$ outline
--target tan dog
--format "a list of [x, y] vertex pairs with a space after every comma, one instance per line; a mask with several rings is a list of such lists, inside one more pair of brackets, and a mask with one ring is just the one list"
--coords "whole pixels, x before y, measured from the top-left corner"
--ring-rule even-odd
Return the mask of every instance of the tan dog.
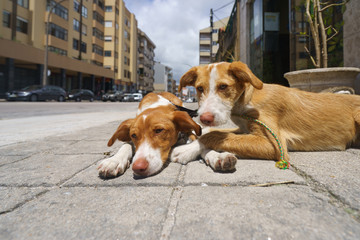
[[177, 106], [183, 106], [181, 100], [171, 93], [164, 92], [160, 94], [151, 93], [147, 94], [139, 104], [138, 111], [136, 118], [127, 120], [121, 123], [109, 141], [107, 146], [112, 146], [116, 140], [133, 143], [136, 149], [134, 157], [132, 159], [133, 153], [132, 147], [129, 143], [124, 143], [119, 150], [113, 157], [104, 160], [98, 165], [99, 175], [104, 178], [111, 177], [115, 177], [123, 173], [129, 167], [131, 158], [133, 163], [132, 168], [135, 175], [146, 176], [152, 175], [160, 171], [167, 160], [171, 149], [178, 141], [179, 131], [192, 136], [194, 141], [195, 137], [192, 133], [193, 130], [198, 136], [201, 135], [201, 127], [193, 121], [187, 112], [179, 111]]
[[[182, 76], [179, 87], [192, 86], [196, 88], [200, 106], [198, 111], [202, 124], [209, 126], [216, 126], [225, 122], [230, 119], [239, 127], [240, 133], [213, 131], [202, 136], [199, 140], [187, 145], [181, 146], [174, 149], [172, 155], [172, 161], [185, 163], [201, 153], [206, 149], [231, 152], [242, 158], [251, 158], [279, 160], [280, 156], [279, 148], [273, 136], [262, 126], [243, 117], [246, 116], [260, 120], [271, 128], [278, 137], [284, 149], [285, 160], [290, 159], [287, 150], [304, 151], [320, 151], [343, 150], [350, 146], [359, 148], [360, 142], [360, 96], [325, 93], [314, 93], [302, 91], [273, 84], [263, 84], [251, 71], [246, 64], [239, 62], [230, 63], [218, 63], [205, 66], [194, 67]], [[231, 170], [236, 164], [232, 164], [229, 168], [221, 170]], [[209, 163], [214, 168], [214, 164]]]

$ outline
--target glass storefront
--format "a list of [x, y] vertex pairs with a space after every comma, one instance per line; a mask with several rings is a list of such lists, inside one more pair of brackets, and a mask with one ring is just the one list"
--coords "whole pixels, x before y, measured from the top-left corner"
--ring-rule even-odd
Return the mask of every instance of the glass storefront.
[[284, 79], [283, 74], [289, 71], [289, 51], [288, 8], [288, 2], [279, 0], [255, 0], [252, 4], [250, 10], [250, 67], [254, 74], [265, 82], [270, 83], [275, 83], [288, 86], [288, 82]]

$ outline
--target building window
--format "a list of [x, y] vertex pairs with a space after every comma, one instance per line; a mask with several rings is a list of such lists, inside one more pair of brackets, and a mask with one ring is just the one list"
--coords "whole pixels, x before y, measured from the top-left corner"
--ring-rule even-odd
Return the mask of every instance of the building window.
[[53, 0], [49, 1], [49, 0], [47, 2], [47, 11], [49, 11], [52, 6], [55, 6], [52, 11], [54, 13], [62, 18], [66, 20], [68, 20], [68, 9], [59, 4], [58, 4]]
[[[73, 49], [75, 50], [79, 50], [79, 40], [75, 39], [73, 39]], [[82, 52], [86, 53], [87, 45], [85, 42], [81, 42], [81, 52]]]
[[129, 39], [129, 35], [127, 31], [125, 29], [124, 33], [124, 37], [125, 39]]
[[119, 24], [117, 22], [115, 23], [116, 29], [117, 31], [119, 28]]
[[75, 39], [73, 39], [73, 48], [74, 50], [78, 50], [79, 40]]
[[97, 54], [101, 56], [103, 56], [103, 48], [95, 44], [93, 44], [92, 47], [92, 52]]
[[74, 18], [73, 21], [73, 29], [79, 32], [80, 26], [80, 24], [78, 20]]
[[22, 18], [18, 17], [17, 16], [16, 24], [16, 28], [18, 32], [23, 32], [21, 33], [27, 34], [28, 30], [28, 21]]
[[91, 63], [98, 66], [103, 66], [103, 64], [102, 63], [95, 60], [91, 60]]
[[104, 9], [104, 7], [105, 5], [103, 0], [93, 0], [93, 2], [99, 6], [103, 11]]
[[119, 15], [119, 9], [116, 7], [115, 9], [116, 15]]
[[104, 38], [105, 42], [111, 42], [112, 40], [112, 36], [105, 36]]
[[50, 23], [49, 26], [49, 34], [51, 34], [51, 35], [61, 39], [67, 41], [67, 34], [68, 34], [67, 30], [53, 23]]
[[104, 17], [99, 14], [98, 12], [94, 11], [93, 12], [93, 19], [94, 19], [102, 25], [104, 25]]
[[87, 26], [84, 24], [82, 24], [82, 34], [86, 36], [87, 34]]
[[105, 11], [108, 12], [112, 12], [112, 6], [105, 6]]
[[86, 7], [84, 6], [82, 6], [82, 16], [86, 18], [88, 17], [88, 11]]
[[17, 3], [18, 5], [28, 9], [29, 5], [29, 1], [27, 0], [17, 0]]
[[[82, 16], [86, 18], [88, 17], [88, 11], [86, 7], [82, 5], [81, 12]], [[74, 10], [79, 13], [80, 13], [80, 3], [76, 0], [74, 0]]]
[[125, 24], [127, 27], [131, 27], [130, 21], [126, 18], [125, 19]]
[[79, 13], [80, 13], [80, 3], [76, 0], [74, 0], [74, 10]]
[[105, 27], [112, 27], [112, 21], [105, 21]]
[[9, 28], [10, 28], [10, 20], [11, 16], [10, 12], [4, 11], [3, 12], [3, 26]]
[[93, 36], [94, 36], [99, 39], [102, 40], [104, 40], [104, 33], [98, 29], [97, 28], [93, 28]]
[[104, 51], [104, 56], [107, 57], [111, 57], [111, 51]]
[[60, 55], [67, 56], [67, 51], [56, 47], [50, 46], [48, 48], [49, 51], [56, 53]]

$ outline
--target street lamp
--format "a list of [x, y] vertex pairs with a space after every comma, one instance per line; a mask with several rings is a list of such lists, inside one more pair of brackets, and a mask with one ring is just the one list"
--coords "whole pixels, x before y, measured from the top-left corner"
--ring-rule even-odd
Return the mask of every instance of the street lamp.
[[[68, 0], [61, 0], [58, 2], [54, 2], [56, 3], [49, 8], [49, 12], [47, 17], [46, 26], [46, 40], [45, 47], [44, 64], [43, 77], [42, 81], [42, 85], [45, 86], [47, 84], [48, 66], [48, 49], [49, 31], [49, 25], [50, 17], [54, 8], [58, 6], [61, 3]], [[50, 4], [52, 4], [52, 1], [49, 1]]]

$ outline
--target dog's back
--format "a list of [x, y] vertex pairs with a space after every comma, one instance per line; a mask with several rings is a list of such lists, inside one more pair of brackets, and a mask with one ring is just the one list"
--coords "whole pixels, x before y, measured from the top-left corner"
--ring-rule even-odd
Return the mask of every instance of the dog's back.
[[257, 110], [261, 113], [260, 119], [270, 124], [279, 124], [274, 129], [280, 129], [280, 135], [287, 141], [289, 149], [306, 151], [317, 150], [343, 150], [351, 145], [357, 145], [359, 141], [360, 129], [360, 96], [354, 95], [326, 93], [313, 93], [271, 84], [264, 84], [263, 89], [254, 91], [252, 103]]

